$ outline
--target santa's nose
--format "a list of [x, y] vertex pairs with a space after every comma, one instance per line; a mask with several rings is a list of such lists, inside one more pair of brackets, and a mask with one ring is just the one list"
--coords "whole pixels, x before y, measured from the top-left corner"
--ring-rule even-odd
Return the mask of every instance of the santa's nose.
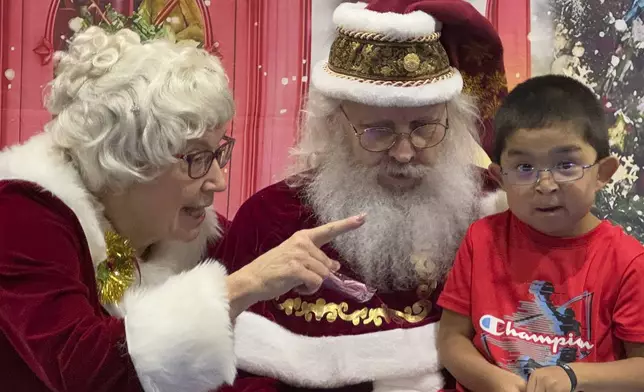
[[415, 156], [416, 152], [408, 137], [399, 137], [395, 144], [389, 151], [389, 156], [393, 158], [397, 161], [401, 163], [410, 163]]

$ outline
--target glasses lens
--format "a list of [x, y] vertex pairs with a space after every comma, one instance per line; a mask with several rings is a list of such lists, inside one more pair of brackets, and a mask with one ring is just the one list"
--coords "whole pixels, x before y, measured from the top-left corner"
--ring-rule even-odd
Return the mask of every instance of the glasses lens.
[[215, 158], [220, 168], [222, 168], [226, 166], [230, 159], [232, 154], [232, 150], [233, 144], [232, 142], [227, 142], [219, 147], [215, 152]]
[[582, 166], [574, 164], [568, 164], [557, 167], [552, 170], [553, 177], [556, 182], [565, 182], [574, 181], [579, 179], [583, 176], [584, 170]]
[[377, 127], [373, 128], [366, 128], [360, 136], [360, 142], [363, 148], [375, 152], [384, 151], [390, 148], [394, 143], [397, 136], [393, 130], [385, 127]]
[[190, 156], [189, 165], [189, 173], [190, 177], [195, 178], [199, 178], [204, 176], [209, 170], [212, 164], [214, 158], [214, 154], [209, 151], [203, 151]]
[[512, 184], [519, 185], [526, 185], [535, 183], [538, 175], [536, 170], [526, 170], [514, 169], [516, 170], [511, 170], [504, 173], [508, 182]]
[[410, 134], [411, 142], [415, 147], [420, 149], [432, 147], [437, 145], [444, 139], [446, 132], [446, 128], [439, 124], [428, 124], [417, 128]]

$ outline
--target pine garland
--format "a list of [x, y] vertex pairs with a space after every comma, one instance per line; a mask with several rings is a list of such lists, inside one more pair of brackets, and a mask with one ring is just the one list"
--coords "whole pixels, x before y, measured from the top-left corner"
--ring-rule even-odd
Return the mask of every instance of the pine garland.
[[124, 28], [128, 28], [139, 35], [142, 42], [163, 38], [176, 42], [175, 34], [167, 24], [162, 24], [157, 26], [150, 22], [153, 19], [147, 9], [141, 7], [130, 16], [123, 15], [113, 8], [111, 4], [107, 4], [102, 12], [97, 6], [93, 7], [97, 12], [100, 17], [98, 23], [94, 23], [94, 16], [91, 12], [82, 16], [82, 26], [80, 32], [92, 26], [98, 26], [110, 33], [114, 33]]

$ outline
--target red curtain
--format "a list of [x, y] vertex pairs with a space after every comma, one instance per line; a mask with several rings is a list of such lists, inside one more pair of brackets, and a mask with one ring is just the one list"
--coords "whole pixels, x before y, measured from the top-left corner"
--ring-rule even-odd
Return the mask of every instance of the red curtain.
[[[0, 0], [0, 70], [4, 73], [7, 68], [7, 62], [4, 47], [4, 39], [8, 34], [8, 28], [6, 20], [8, 13], [8, 0]], [[4, 103], [6, 99], [5, 97], [7, 89], [6, 83], [8, 80], [4, 74], [0, 74], [0, 147], [5, 145], [5, 135], [3, 124], [3, 120], [6, 116]]]
[[510, 89], [522, 81], [530, 77], [531, 73], [531, 53], [530, 42], [528, 38], [531, 26], [530, 20], [531, 16], [530, 0], [488, 0], [487, 11], [487, 16], [498, 31], [504, 46], [504, 57], [508, 84]]
[[[229, 59], [230, 51], [223, 51], [225, 64], [232, 78], [237, 110], [231, 133], [238, 141], [230, 168], [228, 200], [216, 202], [217, 209], [232, 217], [242, 203], [258, 190], [281, 179], [288, 164], [288, 151], [295, 141], [298, 120], [303, 98], [307, 91], [310, 59], [310, 36], [311, 0], [283, 0], [277, 1], [263, 0], [247, 1], [235, 1], [236, 8], [233, 61]], [[227, 22], [219, 25], [214, 21], [215, 37], [224, 38], [218, 34]]]

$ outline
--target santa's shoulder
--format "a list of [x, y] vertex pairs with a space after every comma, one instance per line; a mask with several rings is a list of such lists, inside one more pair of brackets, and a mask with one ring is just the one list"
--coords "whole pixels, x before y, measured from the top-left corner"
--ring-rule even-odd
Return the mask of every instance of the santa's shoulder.
[[487, 169], [476, 166], [476, 170], [479, 172], [481, 180], [481, 194], [479, 199], [478, 210], [479, 212], [478, 217], [480, 218], [500, 213], [508, 210], [507, 197], [505, 192], [500, 187], [498, 183]]
[[242, 208], [246, 206], [265, 205], [272, 205], [276, 203], [289, 203], [300, 202], [300, 196], [303, 189], [303, 184], [292, 184], [287, 180], [283, 180], [270, 185], [253, 194], [248, 200], [243, 203]]
[[498, 214], [504, 212], [508, 210], [507, 196], [505, 192], [501, 189], [496, 189], [496, 190], [485, 192], [483, 192], [479, 200], [479, 217], [482, 218], [492, 215]]
[[243, 203], [236, 215], [233, 221], [233, 226], [241, 219], [253, 221], [257, 222], [259, 220], [269, 222], [277, 220], [281, 222], [291, 221], [294, 222], [307, 222], [314, 218], [314, 214], [306, 199], [304, 182], [291, 183], [290, 179], [286, 179], [266, 187], [256, 193]]

